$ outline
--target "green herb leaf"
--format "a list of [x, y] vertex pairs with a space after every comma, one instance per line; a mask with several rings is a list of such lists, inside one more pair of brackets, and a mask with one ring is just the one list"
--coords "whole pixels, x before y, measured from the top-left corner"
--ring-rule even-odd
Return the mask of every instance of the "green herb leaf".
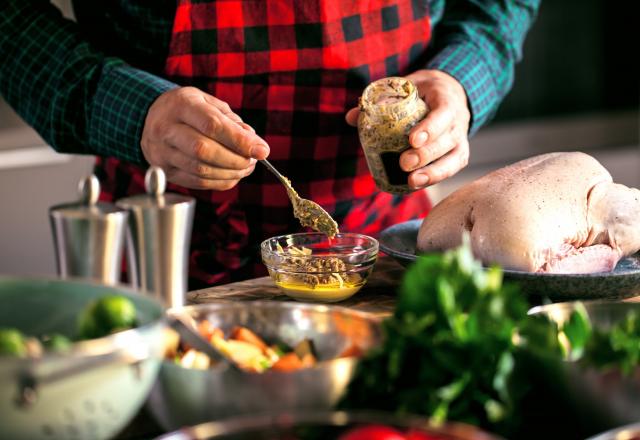
[[578, 303], [570, 315], [569, 320], [562, 325], [562, 333], [566, 336], [569, 346], [564, 348], [567, 349], [567, 358], [572, 361], [579, 360], [582, 356], [592, 333], [591, 325], [587, 311], [582, 303]]

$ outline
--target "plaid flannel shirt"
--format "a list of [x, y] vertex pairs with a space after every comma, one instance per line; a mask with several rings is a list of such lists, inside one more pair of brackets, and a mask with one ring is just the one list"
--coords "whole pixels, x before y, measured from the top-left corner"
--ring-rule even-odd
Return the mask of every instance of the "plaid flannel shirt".
[[[168, 51], [176, 5], [175, 0], [92, 2], [76, 1], [74, 5], [79, 25], [66, 20], [48, 0], [3, 0], [0, 10], [0, 93], [19, 114], [56, 150], [62, 152], [111, 156], [137, 163], [145, 163], [139, 145], [147, 109], [159, 95], [178, 85], [163, 78], [162, 72]], [[471, 134], [475, 132], [493, 116], [499, 104], [512, 85], [515, 62], [520, 58], [523, 41], [538, 9], [540, 0], [521, 0], [505, 2], [498, 0], [424, 0], [428, 5], [433, 31], [428, 60], [424, 67], [445, 71], [459, 80], [466, 90], [472, 115]]]

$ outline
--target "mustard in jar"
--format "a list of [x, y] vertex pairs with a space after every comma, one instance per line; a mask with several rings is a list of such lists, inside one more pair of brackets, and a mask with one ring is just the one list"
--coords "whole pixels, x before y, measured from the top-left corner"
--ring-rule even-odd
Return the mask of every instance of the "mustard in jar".
[[426, 116], [428, 108], [425, 102], [419, 97], [417, 89], [411, 81], [405, 78], [397, 77], [387, 77], [375, 81], [368, 85], [361, 96], [359, 104], [360, 114], [358, 118], [358, 131], [361, 144], [364, 151], [368, 166], [376, 184], [379, 189], [386, 192], [403, 194], [414, 191], [407, 183], [408, 173], [401, 169], [399, 163], [400, 154], [410, 147], [408, 135], [412, 127]]

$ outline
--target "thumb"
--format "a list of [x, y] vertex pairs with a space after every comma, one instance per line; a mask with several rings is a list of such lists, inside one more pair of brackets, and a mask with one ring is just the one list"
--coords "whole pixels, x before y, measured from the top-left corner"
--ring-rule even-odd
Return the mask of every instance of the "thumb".
[[355, 127], [357, 124], [358, 117], [360, 112], [358, 107], [356, 107], [351, 109], [346, 113], [345, 118], [346, 122], [350, 125]]

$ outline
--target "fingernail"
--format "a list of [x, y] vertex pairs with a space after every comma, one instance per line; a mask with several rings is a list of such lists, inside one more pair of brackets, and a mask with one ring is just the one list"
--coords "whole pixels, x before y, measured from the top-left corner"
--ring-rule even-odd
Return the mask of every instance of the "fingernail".
[[266, 146], [262, 145], [255, 145], [251, 148], [250, 152], [250, 156], [257, 159], [263, 159], [267, 157], [269, 153], [269, 149]]
[[426, 142], [428, 138], [428, 134], [426, 132], [422, 131], [421, 130], [414, 138], [414, 146], [421, 146]]
[[250, 157], [250, 166], [255, 165], [257, 163], [257, 159], [256, 159], [252, 157], [251, 159]]
[[414, 184], [414, 186], [419, 187], [421, 187], [427, 185], [429, 181], [429, 177], [427, 175], [423, 174], [419, 174], [415, 175], [413, 180]]
[[419, 157], [417, 154], [413, 153], [407, 153], [403, 161], [405, 170], [412, 170], [416, 168], [419, 164]]

